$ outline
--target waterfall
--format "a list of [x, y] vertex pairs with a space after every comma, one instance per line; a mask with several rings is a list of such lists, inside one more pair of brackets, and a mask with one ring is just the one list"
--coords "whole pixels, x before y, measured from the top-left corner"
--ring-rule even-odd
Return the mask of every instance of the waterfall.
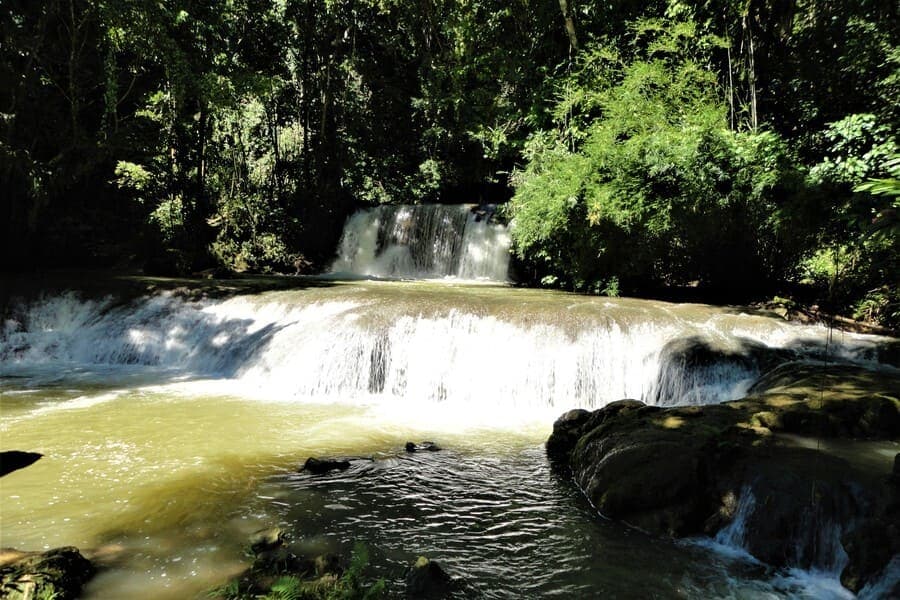
[[745, 486], [741, 491], [737, 506], [731, 522], [717, 533], [714, 539], [715, 542], [724, 546], [736, 549], [743, 550], [745, 546], [747, 534], [747, 525], [750, 517], [756, 509], [756, 498], [749, 486]]
[[481, 210], [473, 205], [432, 205], [381, 206], [357, 212], [347, 220], [339, 247], [338, 256], [331, 268], [331, 272], [390, 278], [410, 278], [421, 279], [451, 277], [473, 280], [506, 281], [509, 261], [510, 238], [506, 226], [492, 221], [492, 210]]
[[[811, 503], [807, 510], [803, 511], [799, 528], [801, 535], [795, 538], [789, 554], [793, 562], [810, 568], [815, 572], [827, 575], [836, 580], [849, 560], [840, 540], [846, 524], [830, 515], [824, 509]], [[767, 519], [766, 507], [759, 507], [752, 486], [748, 485], [742, 489], [732, 521], [718, 532], [714, 539], [716, 543], [733, 550], [742, 551], [752, 555], [749, 539], [749, 529], [753, 527], [753, 519]], [[846, 516], [843, 521], [849, 520]]]
[[[111, 299], [83, 300], [73, 293], [21, 304], [0, 322], [0, 376], [40, 376], [104, 367], [104, 378], [119, 369], [155, 369], [177, 379], [229, 381], [228, 391], [287, 401], [332, 401], [396, 406], [440, 403], [460, 411], [479, 411], [489, 407], [552, 415], [575, 406], [596, 408], [625, 397], [660, 405], [713, 403], [740, 397], [760, 374], [766, 353], [789, 353], [800, 357], [825, 343], [825, 329], [803, 328], [759, 317], [720, 314], [710, 307], [533, 293], [525, 290], [487, 289], [480, 300], [460, 301], [472, 288], [447, 297], [446, 285], [370, 282], [289, 292], [277, 292], [219, 300], [191, 301], [166, 292], [124, 304]], [[864, 360], [876, 343], [871, 336], [849, 336], [831, 350], [849, 360]]]

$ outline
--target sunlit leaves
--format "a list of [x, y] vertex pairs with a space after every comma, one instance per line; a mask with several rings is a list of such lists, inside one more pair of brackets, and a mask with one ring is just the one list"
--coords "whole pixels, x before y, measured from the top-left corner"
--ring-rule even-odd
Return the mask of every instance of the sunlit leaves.
[[[516, 227], [513, 233], [519, 254], [538, 256], [554, 281], [585, 289], [598, 289], [613, 276], [630, 286], [637, 281], [658, 284], [699, 280], [723, 286], [728, 280], [731, 263], [743, 263], [747, 280], [784, 267], [778, 260], [782, 195], [795, 179], [793, 163], [782, 140], [773, 133], [735, 133], [728, 128], [726, 109], [715, 74], [693, 57], [703, 57], [714, 46], [690, 24], [641, 21], [633, 29], [639, 41], [638, 58], [626, 62], [602, 49], [587, 50], [581, 64], [593, 68], [593, 78], [582, 71], [568, 81], [556, 114], [579, 124], [567, 126], [562, 137], [535, 136], [527, 148], [528, 166], [515, 177], [516, 193], [512, 204]], [[587, 112], [575, 113], [575, 108], [591, 107]]]

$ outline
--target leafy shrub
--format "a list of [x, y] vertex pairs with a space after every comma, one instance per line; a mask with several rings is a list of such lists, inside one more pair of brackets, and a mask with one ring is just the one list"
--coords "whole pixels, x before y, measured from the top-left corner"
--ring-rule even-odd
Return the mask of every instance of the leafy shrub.
[[[695, 282], [732, 289], [760, 285], [787, 272], [798, 250], [786, 230], [786, 209], [802, 181], [784, 141], [772, 132], [734, 132], [727, 127], [726, 110], [713, 73], [702, 66], [689, 43], [694, 30], [681, 24], [652, 26], [644, 21], [639, 32], [647, 38], [642, 56], [622, 66], [619, 78], [604, 89], [581, 93], [578, 98], [589, 98], [589, 116], [599, 107], [599, 116], [569, 130], [579, 132], [574, 150], [569, 139], [543, 134], [534, 136], [527, 147], [528, 164], [513, 179], [516, 190], [512, 203], [514, 243], [519, 256], [530, 261], [540, 276], [576, 290], [602, 290], [613, 276], [625, 291], [658, 285], [681, 285]], [[604, 65], [604, 75], [594, 80], [602, 83], [609, 75]]]

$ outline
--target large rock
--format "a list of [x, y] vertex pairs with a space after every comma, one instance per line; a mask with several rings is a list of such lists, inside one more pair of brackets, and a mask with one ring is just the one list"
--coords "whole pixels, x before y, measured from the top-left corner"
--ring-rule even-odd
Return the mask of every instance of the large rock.
[[841, 459], [804, 448], [777, 448], [765, 453], [748, 455], [740, 469], [743, 474], [742, 494], [752, 494], [753, 509], [745, 515], [743, 538], [740, 545], [753, 556], [768, 564], [834, 572], [842, 567], [841, 539], [844, 532], [854, 527], [875, 501], [874, 493], [851, 483], [856, 475], [850, 465]]
[[350, 466], [350, 460], [339, 458], [323, 458], [309, 457], [304, 464], [301, 470], [316, 474], [322, 474], [336, 470], [347, 470]]
[[816, 435], [820, 437], [897, 438], [900, 421], [900, 376], [858, 368], [789, 364], [760, 379], [747, 398], [725, 404], [662, 409], [631, 400], [620, 401], [593, 412], [574, 410], [560, 416], [547, 443], [548, 456], [555, 465], [570, 470], [573, 478], [600, 513], [655, 534], [671, 536], [712, 535], [735, 521], [739, 500], [752, 493], [753, 509], [742, 515], [740, 545], [757, 558], [772, 565], [837, 569], [842, 537], [850, 559], [844, 585], [857, 590], [877, 576], [895, 553], [900, 502], [872, 482], [878, 479], [832, 455], [799, 446], [781, 433]]
[[[882, 479], [882, 489], [875, 502], [867, 511], [866, 517], [841, 540], [848, 556], [848, 561], [841, 575], [841, 581], [844, 586], [855, 592], [860, 591], [864, 585], [877, 579], [884, 573], [886, 566], [898, 561], [900, 554], [900, 452], [895, 457], [893, 471]], [[895, 588], [889, 597], [900, 597], [900, 574], [894, 583]]]
[[743, 372], [746, 377], [751, 378], [795, 357], [796, 353], [792, 350], [773, 348], [748, 338], [737, 338], [729, 342], [700, 336], [689, 336], [675, 339], [665, 344], [660, 353], [657, 381], [651, 400], [654, 405], [667, 406], [688, 403], [705, 403], [715, 399], [706, 397], [710, 392], [702, 383], [733, 379], [736, 372]]
[[761, 378], [750, 388], [748, 400], [755, 404], [754, 418], [762, 425], [777, 431], [822, 437], [837, 437], [891, 439], [900, 438], [900, 378], [894, 374], [844, 365], [833, 365], [825, 369], [821, 365], [801, 363], [788, 363], [771, 371]]
[[602, 421], [601, 425], [591, 430], [580, 439], [571, 453], [571, 466], [577, 482], [600, 513], [612, 518], [622, 519], [642, 529], [677, 536], [686, 535], [699, 529], [709, 512], [710, 461], [705, 436], [681, 430], [682, 417], [667, 415], [663, 412], [629, 404], [616, 406], [613, 415], [599, 413], [588, 422]]
[[206, 597], [226, 600], [283, 597], [327, 600], [333, 598], [379, 598], [384, 586], [383, 581], [371, 582], [366, 579], [364, 571], [368, 563], [368, 550], [359, 543], [355, 549], [351, 561], [339, 554], [327, 553], [311, 557], [288, 544], [288, 536], [279, 528], [268, 528], [256, 532], [249, 539], [250, 553], [254, 558], [252, 564], [242, 573], [223, 586], [207, 591]]
[[0, 596], [14, 600], [36, 600], [50, 598], [57, 600], [70, 600], [78, 597], [83, 586], [95, 573], [93, 565], [75, 547], [62, 547], [41, 553], [7, 550], [3, 552], [4, 559], [0, 564]]
[[648, 407], [642, 402], [634, 400], [621, 400], [610, 403], [601, 409], [592, 412], [582, 409], [571, 410], [561, 416], [554, 424], [552, 433], [546, 444], [547, 454], [554, 459], [568, 461], [571, 453], [575, 446], [585, 433], [596, 428], [620, 412], [643, 409], [656, 410]]
[[413, 599], [431, 599], [435, 600], [450, 597], [456, 587], [454, 581], [437, 562], [421, 556], [406, 574], [406, 597]]
[[12, 472], [29, 466], [44, 456], [39, 453], [12, 450], [0, 452], [0, 477], [4, 476]]

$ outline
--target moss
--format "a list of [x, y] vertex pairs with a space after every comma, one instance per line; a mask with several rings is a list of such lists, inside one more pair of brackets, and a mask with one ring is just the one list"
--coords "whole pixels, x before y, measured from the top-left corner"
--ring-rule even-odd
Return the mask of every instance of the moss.
[[328, 554], [309, 559], [293, 554], [289, 548], [280, 545], [285, 538], [280, 530], [269, 530], [262, 532], [266, 538], [272, 537], [268, 532], [277, 532], [278, 547], [259, 551], [253, 564], [245, 573], [221, 586], [207, 592], [206, 597], [228, 600], [347, 600], [380, 598], [386, 586], [382, 580], [370, 581], [364, 575], [369, 562], [368, 551], [364, 545], [359, 543], [355, 546], [349, 563], [338, 555]]
[[770, 411], [761, 411], [752, 415], [750, 421], [751, 425], [758, 427], [764, 427], [770, 429], [780, 429], [782, 426], [781, 419], [777, 413]]
[[93, 575], [95, 570], [92, 564], [74, 547], [63, 547], [40, 553], [22, 553], [13, 561], [0, 567], [0, 590], [2, 597], [12, 599], [39, 599], [44, 598], [58, 600], [77, 599], [83, 586]]
[[[734, 512], [734, 500], [744, 487], [751, 484], [761, 492], [757, 502], [766, 507], [755, 526], [759, 533], [755, 553], [775, 562], [795, 551], [780, 533], [783, 529], [799, 539], [808, 535], [800, 526], [809, 506], [822, 506], [826, 512], [844, 518], [859, 506], [849, 488], [858, 484], [865, 494], [878, 494], [870, 488], [873, 476], [819, 451], [788, 447], [784, 433], [821, 437], [896, 439], [900, 436], [900, 375], [840, 365], [828, 366], [788, 363], [761, 378], [750, 395], [738, 401], [700, 407], [657, 408], [626, 400], [587, 414], [579, 414], [577, 428], [566, 432], [573, 449], [564, 457], [577, 483], [601, 513], [661, 535], [682, 536], [713, 532], [722, 527]], [[827, 490], [826, 497], [806, 498], [814, 489]]]

